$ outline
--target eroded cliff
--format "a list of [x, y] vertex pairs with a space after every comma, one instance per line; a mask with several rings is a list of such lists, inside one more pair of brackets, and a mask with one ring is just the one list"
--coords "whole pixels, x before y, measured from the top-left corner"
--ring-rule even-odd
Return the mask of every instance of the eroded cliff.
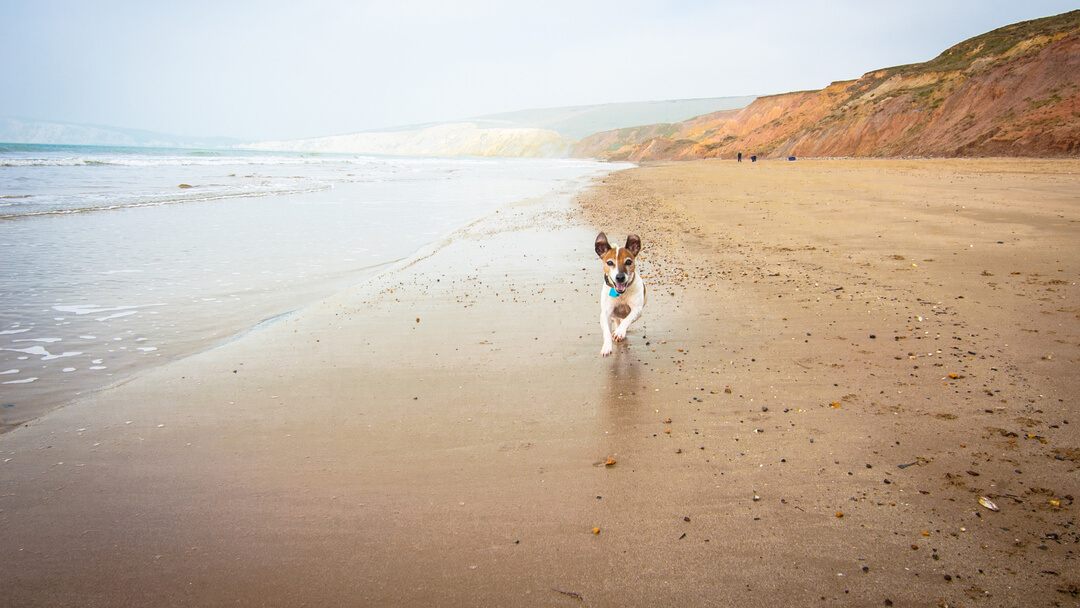
[[590, 136], [575, 146], [574, 156], [631, 161], [733, 157], [740, 152], [765, 158], [797, 156], [823, 157], [844, 156], [879, 157], [902, 156], [1080, 156], [1080, 9], [1053, 17], [1014, 24], [962, 42], [928, 62], [873, 71], [856, 80], [835, 83], [821, 90], [761, 97], [742, 110], [720, 112], [679, 123], [619, 130]]

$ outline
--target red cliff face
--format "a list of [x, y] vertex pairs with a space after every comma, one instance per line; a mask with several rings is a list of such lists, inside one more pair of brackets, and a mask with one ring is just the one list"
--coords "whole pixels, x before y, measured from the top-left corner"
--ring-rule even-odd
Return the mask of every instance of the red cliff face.
[[739, 152], [766, 158], [786, 157], [995, 156], [1080, 156], [1080, 10], [1058, 16], [1011, 25], [956, 45], [930, 62], [874, 71], [855, 81], [837, 82], [822, 90], [761, 97], [744, 109], [717, 113], [671, 125], [656, 125], [597, 134], [582, 140], [575, 149], [574, 156], [633, 161], [734, 157]]

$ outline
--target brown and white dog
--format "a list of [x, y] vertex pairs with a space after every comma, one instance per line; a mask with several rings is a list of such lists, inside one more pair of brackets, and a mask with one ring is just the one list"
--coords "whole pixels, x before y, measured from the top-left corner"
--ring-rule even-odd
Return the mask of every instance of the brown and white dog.
[[[640, 238], [636, 235], [628, 235], [625, 247], [614, 247], [609, 244], [606, 235], [602, 232], [596, 237], [595, 250], [603, 262], [604, 278], [605, 284], [600, 295], [600, 322], [604, 340], [600, 355], [605, 357], [611, 354], [614, 341], [624, 341], [629, 326], [641, 316], [643, 308], [646, 303], [646, 287], [643, 280], [636, 272], [635, 259], [641, 248]], [[618, 322], [617, 326], [613, 327], [613, 322]]]

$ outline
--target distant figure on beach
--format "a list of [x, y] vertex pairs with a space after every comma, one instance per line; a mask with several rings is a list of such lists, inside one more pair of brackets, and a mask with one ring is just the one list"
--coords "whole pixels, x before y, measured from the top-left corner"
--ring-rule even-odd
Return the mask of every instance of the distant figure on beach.
[[740, 151], [737, 156], [737, 162], [739, 162], [741, 163], [742, 158], [742, 154]]
[[751, 158], [751, 163], [756, 162], [756, 155], [752, 155], [750, 158]]

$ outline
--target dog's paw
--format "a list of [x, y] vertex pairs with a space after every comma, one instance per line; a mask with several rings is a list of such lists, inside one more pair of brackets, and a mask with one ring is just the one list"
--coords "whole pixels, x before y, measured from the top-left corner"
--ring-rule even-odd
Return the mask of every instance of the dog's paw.
[[605, 357], [609, 356], [612, 352], [612, 345], [605, 343], [600, 352], [601, 356]]
[[626, 330], [622, 328], [618, 328], [612, 333], [612, 337], [615, 342], [620, 342], [626, 339]]

